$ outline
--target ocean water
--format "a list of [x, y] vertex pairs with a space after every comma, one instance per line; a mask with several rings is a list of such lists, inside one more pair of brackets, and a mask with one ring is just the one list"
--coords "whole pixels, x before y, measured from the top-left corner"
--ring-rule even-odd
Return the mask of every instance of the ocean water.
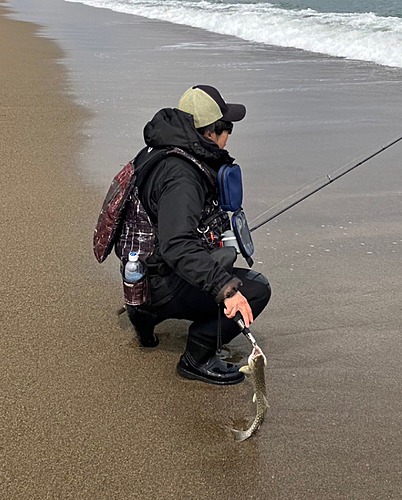
[[382, 65], [394, 67], [402, 67], [402, 0], [289, 0], [285, 2], [272, 2], [249, 0], [65, 0], [71, 2], [82, 3], [94, 7], [111, 9], [119, 12], [191, 26], [222, 34], [235, 36], [248, 41], [284, 47], [291, 47], [328, 55], [373, 62]]

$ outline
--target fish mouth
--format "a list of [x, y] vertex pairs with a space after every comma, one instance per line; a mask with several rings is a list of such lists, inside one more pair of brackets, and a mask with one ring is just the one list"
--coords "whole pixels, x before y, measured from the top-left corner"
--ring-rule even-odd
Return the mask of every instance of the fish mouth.
[[252, 352], [252, 356], [255, 357], [260, 356], [258, 355], [263, 355], [263, 353], [261, 349], [258, 345], [255, 345]]
[[251, 354], [249, 358], [249, 362], [255, 362], [257, 358], [262, 357], [264, 361], [264, 365], [266, 366], [267, 365], [267, 361], [266, 357], [263, 352], [261, 348], [257, 345], [255, 345]]

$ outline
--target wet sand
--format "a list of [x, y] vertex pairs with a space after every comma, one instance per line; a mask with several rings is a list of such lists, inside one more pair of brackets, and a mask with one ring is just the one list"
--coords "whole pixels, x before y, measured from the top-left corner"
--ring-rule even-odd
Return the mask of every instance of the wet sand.
[[[141, 145], [141, 127], [159, 107], [176, 105], [178, 95], [193, 82], [208, 80], [223, 90], [228, 100], [238, 99], [248, 105], [247, 121], [237, 126], [229, 148], [244, 167], [247, 191], [246, 206], [251, 219], [298, 189], [300, 185], [331, 172], [360, 154], [368, 154], [400, 133], [402, 71], [270, 47], [263, 47], [192, 29], [55, 1], [46, 28], [0, 16], [1, 57], [1, 165], [3, 205], [0, 364], [1, 404], [0, 498], [14, 499], [215, 499], [399, 499], [402, 486], [400, 467], [402, 441], [400, 289], [401, 249], [401, 146], [396, 146], [362, 168], [256, 232], [256, 266], [270, 278], [274, 293], [271, 304], [252, 329], [269, 358], [267, 381], [270, 409], [258, 436], [240, 445], [233, 442], [227, 427], [245, 425], [254, 413], [251, 383], [225, 389], [181, 380], [175, 374], [175, 366], [185, 343], [186, 323], [172, 321], [159, 325], [160, 348], [148, 352], [137, 347], [127, 318], [115, 315], [123, 299], [114, 259], [99, 267], [91, 253], [92, 230], [114, 163], [124, 163]], [[244, 359], [250, 348], [242, 337], [232, 347], [236, 359]], [[59, 44], [36, 35], [40, 32], [59, 40]], [[47, 17], [32, 10], [26, 18]]]

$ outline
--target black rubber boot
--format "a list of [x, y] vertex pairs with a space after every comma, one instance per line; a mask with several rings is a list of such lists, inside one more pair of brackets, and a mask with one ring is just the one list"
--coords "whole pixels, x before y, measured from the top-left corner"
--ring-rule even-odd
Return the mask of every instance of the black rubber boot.
[[159, 323], [157, 316], [149, 312], [141, 310], [136, 307], [131, 306], [127, 306], [127, 310], [131, 321], [134, 327], [139, 341], [142, 347], [155, 347], [159, 344], [159, 340], [155, 334], [154, 331], [155, 326]]
[[219, 385], [234, 385], [242, 382], [245, 377], [243, 373], [239, 372], [239, 366], [223, 361], [215, 352], [204, 346], [189, 340], [187, 344], [187, 348], [185, 352], [181, 357], [177, 367], [177, 373], [182, 377], [193, 380], [199, 380], [207, 383]]

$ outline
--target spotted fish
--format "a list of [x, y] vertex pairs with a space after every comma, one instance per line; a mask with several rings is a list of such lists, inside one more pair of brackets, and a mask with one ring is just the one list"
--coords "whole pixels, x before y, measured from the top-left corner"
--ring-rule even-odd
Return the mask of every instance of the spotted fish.
[[256, 403], [257, 407], [256, 417], [250, 427], [246, 430], [241, 430], [231, 429], [236, 441], [244, 441], [254, 434], [259, 428], [263, 421], [268, 407], [265, 382], [265, 367], [267, 363], [265, 355], [259, 347], [255, 345], [251, 354], [248, 359], [248, 364], [240, 368], [240, 371], [248, 375], [253, 375], [254, 391], [253, 402]]

